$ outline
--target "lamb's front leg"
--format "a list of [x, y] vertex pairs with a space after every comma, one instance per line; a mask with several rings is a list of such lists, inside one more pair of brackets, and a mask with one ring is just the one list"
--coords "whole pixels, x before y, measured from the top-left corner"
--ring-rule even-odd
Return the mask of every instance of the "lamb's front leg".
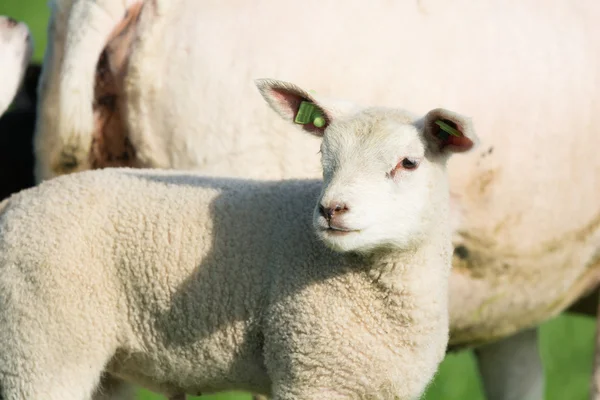
[[280, 386], [275, 389], [271, 400], [313, 400], [317, 399], [338, 400], [354, 400], [358, 398], [351, 393], [347, 393], [334, 389], [329, 389], [316, 387], [309, 382], [305, 382], [305, 386], [286, 387]]
[[542, 400], [544, 396], [545, 379], [543, 366], [538, 347], [538, 328], [532, 328], [518, 333], [494, 343], [488, 344], [478, 348], [475, 352], [487, 400]]
[[[91, 400], [132, 400], [137, 398], [135, 388], [132, 384], [118, 378], [105, 374], [102, 379]], [[168, 396], [168, 400], [186, 400], [186, 393], [180, 393], [180, 394]]]
[[107, 374], [102, 377], [102, 379], [91, 400], [132, 400], [136, 398], [135, 387], [131, 384], [120, 379]]

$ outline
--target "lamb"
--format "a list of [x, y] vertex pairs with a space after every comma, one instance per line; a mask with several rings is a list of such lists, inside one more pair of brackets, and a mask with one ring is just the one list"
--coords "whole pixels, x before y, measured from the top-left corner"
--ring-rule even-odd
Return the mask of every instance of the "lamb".
[[[129, 54], [125, 83], [118, 97], [123, 107], [122, 142], [130, 142], [135, 164], [147, 167], [196, 169], [204, 173], [265, 179], [317, 176], [317, 142], [302, 138], [252, 105], [251, 92], [238, 78], [276, 73], [324, 93], [337, 91], [362, 102], [402, 103], [417, 111], [432, 101], [465, 111], [477, 118], [486, 146], [477, 153], [451, 162], [450, 174], [455, 253], [450, 285], [451, 349], [476, 348], [489, 400], [537, 399], [543, 397], [543, 371], [537, 349], [536, 325], [563, 311], [597, 286], [598, 246], [597, 204], [600, 170], [599, 159], [592, 154], [598, 139], [593, 127], [600, 125], [596, 79], [599, 66], [598, 3], [588, 2], [577, 7], [563, 0], [550, 8], [542, 1], [507, 2], [487, 0], [474, 7], [469, 3], [396, 2], [344, 3], [305, 0], [301, 9], [289, 1], [228, 5], [218, 2], [172, 1], [166, 9], [157, 10], [152, 2], [145, 2], [136, 28], [137, 36], [124, 47]], [[42, 112], [37, 131], [37, 180], [89, 167], [91, 132], [79, 132], [83, 162], [79, 164], [69, 155], [81, 150], [62, 137], [78, 131], [87, 112], [63, 119], [77, 125], [57, 131], [57, 120], [93, 100], [79, 98], [74, 108], [58, 107], [62, 55], [69, 44], [64, 40], [69, 14], [69, 0], [55, 0], [40, 105]], [[528, 348], [529, 375], [516, 373], [518, 365], [509, 363], [515, 349]], [[558, 164], [569, 165], [569, 173], [544, 175]], [[96, 60], [98, 55], [92, 51], [80, 55]], [[281, 131], [276, 141], [270, 133], [274, 129]], [[525, 388], [520, 394], [503, 388]], [[311, 20], [311, 30], [300, 28]], [[80, 81], [93, 88], [93, 81]]]
[[[409, 109], [420, 110], [433, 102], [464, 111], [478, 120], [484, 146], [466, 157], [451, 161], [450, 173], [455, 256], [450, 280], [451, 350], [475, 347], [489, 400], [540, 399], [543, 395], [543, 371], [537, 349], [537, 325], [569, 308], [578, 299], [597, 288], [600, 233], [598, 202], [600, 182], [600, 159], [593, 153], [599, 138], [594, 128], [600, 124], [597, 72], [600, 68], [599, 3], [558, 1], [551, 7], [539, 0], [512, 2], [486, 0], [473, 7], [472, 2], [370, 2], [367, 7], [359, 0], [344, 2], [306, 0], [301, 7], [288, 0], [251, 4], [173, 0], [161, 11], [151, 2], [144, 2], [133, 39], [126, 41], [125, 78], [117, 97], [123, 126], [115, 130], [131, 158], [123, 162], [135, 166], [167, 168], [193, 168], [205, 174], [271, 179], [318, 176], [318, 141], [298, 136], [251, 101], [254, 89], [243, 81], [249, 76], [280, 75], [323, 93], [340, 93], [364, 103], [406, 104]], [[92, 167], [89, 140], [98, 130], [90, 119], [91, 132], [80, 132], [80, 120], [91, 116], [90, 112], [72, 113], [87, 104], [93, 111], [93, 98], [79, 98], [71, 109], [56, 105], [73, 100], [72, 96], [61, 100], [59, 64], [69, 43], [65, 39], [68, 0], [55, 0], [54, 8], [40, 109], [44, 110], [37, 125], [37, 180]], [[516, 350], [530, 355], [528, 376], [519, 372], [520, 361], [509, 363]], [[72, 132], [78, 132], [83, 148], [70, 146]], [[56, 129], [56, 120], [63, 118], [74, 125], [62, 130]], [[79, 54], [95, 61], [100, 53], [90, 51]], [[94, 87], [93, 77], [80, 83]], [[520, 394], [502, 389], [523, 388]], [[72, 155], [81, 150], [81, 163]]]
[[181, 171], [111, 168], [71, 174], [53, 179], [14, 195], [0, 205], [0, 366], [0, 385], [3, 399], [37, 398], [79, 400], [89, 397], [105, 368], [111, 374], [168, 395], [238, 389], [270, 394], [275, 399], [356, 398], [419, 399], [445, 354], [448, 337], [447, 282], [451, 265], [451, 250], [446, 163], [451, 153], [468, 151], [478, 142], [470, 119], [439, 108], [418, 119], [404, 110], [379, 107], [358, 107], [342, 112], [288, 82], [258, 79], [257, 85], [271, 106], [286, 120], [297, 121], [301, 102], [306, 102], [322, 115], [324, 125], [306, 121], [301, 128], [322, 139], [323, 180], [263, 181], [205, 177]]

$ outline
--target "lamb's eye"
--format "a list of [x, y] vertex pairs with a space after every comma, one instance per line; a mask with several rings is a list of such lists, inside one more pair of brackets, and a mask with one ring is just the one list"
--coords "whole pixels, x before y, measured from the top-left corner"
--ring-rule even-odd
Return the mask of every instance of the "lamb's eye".
[[411, 171], [416, 169], [419, 165], [419, 160], [413, 158], [407, 157], [400, 160], [393, 170], [385, 175], [389, 178], [394, 178], [399, 172], [404, 171]]
[[419, 165], [418, 161], [414, 159], [408, 158], [404, 158], [400, 163], [403, 169], [408, 170], [412, 170], [416, 169]]

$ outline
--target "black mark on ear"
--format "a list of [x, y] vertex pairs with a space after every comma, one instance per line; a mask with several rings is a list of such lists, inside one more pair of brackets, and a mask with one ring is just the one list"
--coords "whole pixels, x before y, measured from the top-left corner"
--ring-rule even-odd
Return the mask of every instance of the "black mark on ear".
[[481, 157], [482, 159], [492, 154], [494, 149], [492, 145], [488, 150], [484, 151], [481, 153]]

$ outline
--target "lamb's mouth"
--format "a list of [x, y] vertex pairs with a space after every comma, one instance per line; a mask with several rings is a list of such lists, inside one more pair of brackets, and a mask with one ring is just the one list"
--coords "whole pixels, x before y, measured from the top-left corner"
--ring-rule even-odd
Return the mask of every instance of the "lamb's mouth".
[[347, 235], [351, 233], [357, 233], [361, 231], [359, 230], [355, 230], [333, 226], [323, 227], [322, 232], [328, 235], [337, 236], [342, 236]]

